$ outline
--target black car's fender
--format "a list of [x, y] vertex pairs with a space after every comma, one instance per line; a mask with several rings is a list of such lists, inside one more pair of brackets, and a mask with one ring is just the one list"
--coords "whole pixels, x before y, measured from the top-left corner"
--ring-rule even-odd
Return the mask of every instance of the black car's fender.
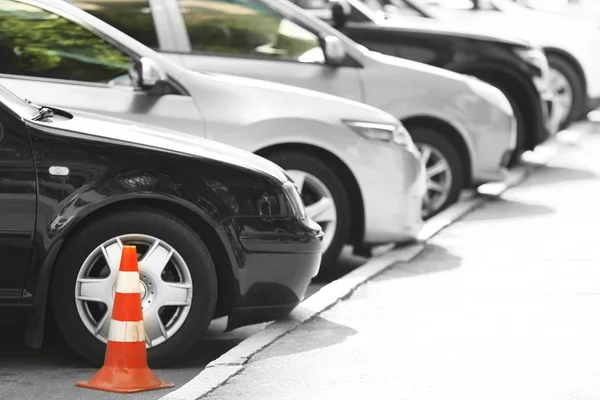
[[[58, 256], [65, 243], [86, 221], [100, 217], [107, 212], [125, 207], [148, 207], [172, 213], [189, 224], [194, 229], [209, 228], [208, 245], [220, 247], [222, 262], [229, 265], [216, 271], [219, 279], [229, 281], [227, 287], [235, 290], [235, 280], [232, 276], [240, 251], [231, 247], [238, 245], [222, 227], [221, 222], [235, 216], [265, 216], [265, 210], [271, 210], [279, 216], [288, 214], [281, 183], [266, 174], [208, 158], [190, 157], [146, 147], [111, 141], [74, 132], [63, 133], [45, 130], [33, 124], [28, 124], [36, 170], [38, 190], [37, 215], [34, 244], [22, 302], [31, 305], [34, 311], [29, 323], [25, 340], [29, 346], [36, 348], [41, 346], [51, 280]], [[50, 166], [64, 166], [70, 168], [67, 176], [50, 175]]]

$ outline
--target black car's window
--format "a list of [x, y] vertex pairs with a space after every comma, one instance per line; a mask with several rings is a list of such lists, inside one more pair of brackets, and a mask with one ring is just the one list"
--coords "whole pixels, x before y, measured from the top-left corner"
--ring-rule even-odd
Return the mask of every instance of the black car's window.
[[320, 44], [318, 36], [258, 2], [251, 0], [180, 0], [180, 6], [190, 39], [192, 50], [225, 53], [242, 56], [246, 55], [263, 56], [267, 58], [314, 63], [324, 63], [324, 56]]
[[128, 56], [110, 44], [82, 27], [64, 18], [39, 8], [10, 0], [0, 0], [0, 73], [5, 74], [100, 83], [108, 83], [118, 77], [127, 76], [133, 62]]
[[159, 48], [158, 38], [152, 14], [152, 11], [148, 0], [69, 0], [67, 1], [102, 20], [139, 41], [147, 46], [155, 49]]

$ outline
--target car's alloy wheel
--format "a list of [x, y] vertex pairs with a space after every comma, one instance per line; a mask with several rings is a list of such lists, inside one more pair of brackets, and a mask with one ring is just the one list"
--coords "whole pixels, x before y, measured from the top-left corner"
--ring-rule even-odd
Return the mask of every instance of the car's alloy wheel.
[[81, 356], [100, 366], [104, 359], [112, 312], [112, 308], [123, 245], [135, 245], [138, 251], [140, 276], [140, 283], [148, 362], [151, 367], [159, 367], [169, 364], [187, 354], [202, 337], [214, 315], [218, 292], [216, 270], [209, 251], [200, 236], [184, 222], [169, 214], [153, 209], [128, 208], [121, 211], [99, 216], [79, 227], [62, 248], [53, 273], [50, 299], [55, 320], [67, 343]]
[[427, 219], [435, 215], [457, 200], [464, 183], [464, 167], [458, 152], [456, 148], [443, 131], [424, 126], [408, 124], [407, 128], [415, 144], [419, 150], [426, 169], [426, 193], [423, 200], [422, 213], [423, 219]]
[[291, 177], [299, 191], [305, 205], [307, 216], [316, 222], [322, 227], [324, 235], [322, 246], [323, 252], [327, 251], [336, 233], [337, 221], [337, 212], [333, 196], [325, 184], [315, 176], [307, 172], [298, 170], [287, 170], [288, 175]]
[[556, 101], [556, 107], [560, 107], [562, 113], [564, 114], [560, 121], [562, 127], [572, 111], [574, 99], [573, 96], [573, 89], [567, 77], [559, 70], [555, 68], [549, 68], [549, 81], [550, 89], [554, 96]]
[[549, 81], [550, 89], [557, 99], [558, 105], [566, 111], [565, 115], [559, 128], [564, 129], [573, 121], [585, 118], [587, 111], [586, 90], [584, 81], [573, 64], [563, 57], [551, 53], [547, 55], [549, 66]]
[[326, 274], [334, 267], [344, 245], [347, 241], [350, 233], [351, 217], [349, 197], [337, 171], [318, 157], [304, 152], [292, 150], [287, 150], [266, 154], [267, 158], [284, 169], [298, 188], [305, 206], [308, 216], [320, 225], [324, 232], [322, 247], [323, 254], [319, 274], [322, 276]]
[[427, 190], [423, 200], [422, 216], [426, 218], [432, 215], [446, 203], [450, 195], [453, 181], [451, 168], [445, 156], [437, 148], [425, 143], [416, 143], [417, 146], [422, 156], [422, 161], [426, 168], [426, 184]]
[[94, 249], [83, 263], [78, 274], [75, 295], [79, 316], [89, 332], [102, 342], [107, 342], [110, 319], [111, 320], [113, 301], [123, 245], [135, 245], [138, 251], [140, 282], [140, 294], [142, 301], [147, 348], [159, 345], [172, 336], [180, 329], [189, 314], [193, 293], [193, 286], [189, 268], [181, 255], [166, 242], [148, 235], [138, 234], [130, 234], [109, 239]]

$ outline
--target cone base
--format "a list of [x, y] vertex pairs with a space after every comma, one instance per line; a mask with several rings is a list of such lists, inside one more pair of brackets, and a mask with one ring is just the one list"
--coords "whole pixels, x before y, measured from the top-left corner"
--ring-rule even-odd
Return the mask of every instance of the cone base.
[[155, 390], [173, 387], [174, 383], [160, 381], [149, 368], [118, 368], [102, 367], [98, 373], [88, 381], [77, 382], [75, 385], [79, 387], [117, 393], [132, 393]]

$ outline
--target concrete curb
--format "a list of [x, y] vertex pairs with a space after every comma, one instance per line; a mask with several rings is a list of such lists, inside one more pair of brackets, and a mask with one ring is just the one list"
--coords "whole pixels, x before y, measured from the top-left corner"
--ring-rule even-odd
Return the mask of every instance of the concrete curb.
[[461, 218], [468, 213], [485, 204], [490, 197], [497, 197], [510, 188], [520, 184], [536, 169], [543, 166], [560, 149], [556, 148], [537, 156], [527, 165], [511, 170], [503, 182], [485, 184], [479, 187], [475, 195], [455, 204], [427, 221], [414, 244], [394, 249], [372, 258], [367, 263], [338, 279], [328, 284], [298, 305], [286, 319], [270, 323], [266, 328], [247, 338], [239, 344], [212, 362], [198, 375], [180, 388], [164, 396], [159, 400], [198, 400], [223, 385], [230, 379], [241, 372], [249, 359], [281, 337], [289, 333], [351, 295], [359, 287], [387, 270], [396, 264], [409, 262], [419, 255], [425, 248], [425, 243], [445, 228]]

